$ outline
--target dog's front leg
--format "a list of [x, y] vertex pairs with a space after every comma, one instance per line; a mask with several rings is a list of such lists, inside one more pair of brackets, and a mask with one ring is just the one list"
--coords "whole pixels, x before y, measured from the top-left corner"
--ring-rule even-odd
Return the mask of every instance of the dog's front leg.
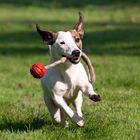
[[72, 120], [72, 121], [78, 125], [79, 127], [83, 127], [84, 124], [83, 119], [83, 118], [78, 115], [78, 114], [73, 112], [73, 111], [67, 104], [63, 98], [64, 97], [62, 97], [58, 95], [54, 95], [54, 101], [59, 107], [63, 109], [66, 114], [68, 114], [68, 115]]
[[89, 98], [93, 101], [97, 102], [101, 100], [100, 95], [99, 95], [94, 91], [92, 86], [91, 83], [87, 82], [81, 86], [81, 91], [88, 96], [89, 96]]

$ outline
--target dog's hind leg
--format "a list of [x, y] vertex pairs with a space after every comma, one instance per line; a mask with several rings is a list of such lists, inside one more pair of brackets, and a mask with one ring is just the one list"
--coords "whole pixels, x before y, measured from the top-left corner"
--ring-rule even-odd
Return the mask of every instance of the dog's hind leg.
[[[75, 106], [76, 112], [78, 115], [79, 116], [82, 118], [83, 118], [82, 109], [81, 111], [83, 100], [82, 93], [83, 92], [79, 91], [77, 96], [73, 103], [74, 108]], [[81, 121], [84, 126], [84, 120], [82, 119]]]
[[44, 96], [45, 103], [51, 116], [54, 121], [55, 122], [63, 125], [64, 126], [68, 125], [67, 124], [67, 123], [64, 118], [64, 114], [60, 108], [56, 105], [54, 103], [52, 99], [47, 97], [48, 96]]
[[81, 109], [83, 101], [82, 93], [83, 92], [79, 91], [77, 96], [73, 103], [74, 108], [75, 107], [77, 113], [80, 117], [84, 117], [83, 116]]

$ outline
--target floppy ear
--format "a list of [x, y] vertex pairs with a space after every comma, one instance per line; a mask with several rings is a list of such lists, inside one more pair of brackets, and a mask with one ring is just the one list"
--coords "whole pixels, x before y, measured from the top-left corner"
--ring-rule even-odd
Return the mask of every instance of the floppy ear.
[[36, 27], [36, 28], [38, 32], [42, 38], [43, 42], [46, 43], [48, 44], [46, 45], [53, 45], [53, 44], [55, 41], [57, 37], [57, 33], [56, 33], [45, 31], [41, 29], [40, 28], [37, 24]]
[[81, 13], [80, 11], [79, 14], [79, 20], [75, 26], [74, 28], [79, 34], [82, 40], [84, 33], [84, 26], [83, 28], [84, 24], [83, 21], [84, 19], [82, 14]]

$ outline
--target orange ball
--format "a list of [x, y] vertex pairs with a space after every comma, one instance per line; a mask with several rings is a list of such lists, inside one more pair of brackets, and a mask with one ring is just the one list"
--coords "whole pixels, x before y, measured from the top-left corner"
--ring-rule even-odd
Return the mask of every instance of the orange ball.
[[45, 66], [39, 63], [35, 63], [37, 64], [32, 65], [30, 69], [30, 73], [31, 73], [33, 77], [39, 79], [43, 77], [46, 71], [46, 70]]

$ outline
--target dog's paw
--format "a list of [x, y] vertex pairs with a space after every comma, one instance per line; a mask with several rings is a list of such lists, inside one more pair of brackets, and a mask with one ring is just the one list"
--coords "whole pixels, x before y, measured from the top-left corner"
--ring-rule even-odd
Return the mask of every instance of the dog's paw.
[[77, 122], [77, 126], [80, 127], [84, 127], [84, 121], [83, 120], [79, 120], [81, 121]]
[[100, 95], [94, 95], [90, 96], [90, 99], [93, 101], [97, 102], [101, 100], [101, 99]]
[[75, 112], [72, 118], [72, 121], [77, 124], [78, 127], [83, 127], [84, 125], [84, 121], [82, 117], [81, 117], [76, 113]]

